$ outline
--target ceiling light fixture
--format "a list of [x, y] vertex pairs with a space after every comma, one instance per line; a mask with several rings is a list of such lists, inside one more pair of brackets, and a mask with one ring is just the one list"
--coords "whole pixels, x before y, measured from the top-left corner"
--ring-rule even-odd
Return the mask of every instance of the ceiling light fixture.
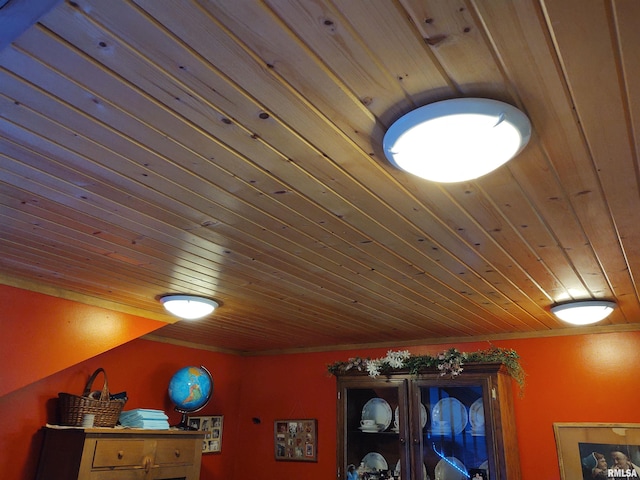
[[440, 101], [417, 108], [395, 121], [383, 137], [383, 148], [386, 156], [393, 165], [400, 169], [429, 180], [446, 183], [472, 180], [491, 172], [518, 154], [527, 144], [531, 135], [531, 125], [528, 117], [514, 106], [496, 100], [477, 98], [462, 98]]
[[167, 295], [160, 298], [160, 301], [168, 312], [183, 319], [196, 319], [201, 318], [213, 312], [220, 304], [210, 299], [202, 297], [189, 295]]
[[604, 319], [612, 312], [616, 305], [613, 301], [591, 300], [585, 301], [577, 301], [560, 304], [551, 307], [551, 312], [561, 320], [576, 325], [587, 325], [599, 322]]

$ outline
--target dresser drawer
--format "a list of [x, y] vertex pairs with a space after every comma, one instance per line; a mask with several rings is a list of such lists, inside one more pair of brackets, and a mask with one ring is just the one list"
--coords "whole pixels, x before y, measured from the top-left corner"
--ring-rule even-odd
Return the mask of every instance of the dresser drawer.
[[159, 465], [176, 464], [189, 464], [193, 463], [196, 452], [196, 446], [199, 446], [199, 442], [197, 445], [193, 440], [168, 438], [158, 442], [156, 449], [155, 463]]
[[144, 480], [161, 479], [200, 480], [201, 448], [205, 432], [169, 430], [102, 428], [82, 429], [78, 428], [46, 427], [44, 431], [44, 442], [36, 480]]
[[145, 462], [145, 457], [148, 457], [148, 448], [146, 440], [128, 439], [115, 441], [113, 440], [97, 440], [93, 462], [93, 468], [110, 467], [122, 467], [143, 466]]

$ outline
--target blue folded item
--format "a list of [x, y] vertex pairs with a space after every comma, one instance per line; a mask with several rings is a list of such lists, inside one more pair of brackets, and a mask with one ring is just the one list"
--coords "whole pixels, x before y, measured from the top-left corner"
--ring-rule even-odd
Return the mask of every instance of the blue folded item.
[[152, 429], [157, 430], [165, 430], [170, 428], [170, 427], [167, 421], [157, 420], [159, 421], [149, 420], [139, 422], [135, 422], [129, 425], [125, 425], [133, 428]]
[[133, 409], [135, 410], [122, 411], [119, 418], [138, 418], [154, 420], [161, 419], [168, 419], [168, 416], [164, 412], [160, 410], [146, 409]]
[[168, 417], [162, 410], [144, 409], [135, 409], [133, 410], [125, 411], [121, 412], [119, 419], [121, 425], [127, 427], [149, 429], [169, 429]]

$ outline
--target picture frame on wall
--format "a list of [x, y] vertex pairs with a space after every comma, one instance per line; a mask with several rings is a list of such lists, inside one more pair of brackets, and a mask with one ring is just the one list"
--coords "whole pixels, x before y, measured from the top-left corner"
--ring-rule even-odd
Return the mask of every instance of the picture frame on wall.
[[275, 460], [282, 461], [317, 462], [317, 419], [283, 419], [274, 421], [274, 434]]
[[586, 480], [614, 478], [640, 478], [640, 424], [628, 423], [611, 424], [605, 423], [554, 423], [553, 426], [557, 449], [560, 471], [562, 480], [572, 480], [581, 479]]
[[205, 432], [205, 437], [203, 440], [202, 449], [202, 453], [221, 453], [222, 444], [223, 422], [223, 415], [215, 415], [211, 416], [188, 416], [188, 425], [193, 429]]

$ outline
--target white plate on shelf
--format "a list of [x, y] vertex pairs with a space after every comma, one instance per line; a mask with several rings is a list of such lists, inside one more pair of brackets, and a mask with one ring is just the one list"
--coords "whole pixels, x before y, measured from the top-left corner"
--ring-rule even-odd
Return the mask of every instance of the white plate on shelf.
[[[456, 435], [460, 434], [465, 428], [468, 422], [468, 415], [466, 407], [458, 400], [452, 397], [448, 397], [442, 399], [436, 403], [431, 412], [432, 416], [431, 420], [432, 424], [433, 433], [445, 435], [452, 432]], [[445, 427], [437, 427], [442, 424]]]
[[455, 457], [443, 457], [438, 463], [435, 468], [435, 480], [464, 480], [469, 478], [467, 470], [463, 463]]
[[392, 430], [395, 432], [398, 432], [399, 430], [399, 407], [396, 407], [394, 411], [394, 426]]
[[477, 435], [484, 434], [485, 426], [484, 410], [483, 405], [483, 401], [481, 397], [472, 404], [469, 410], [469, 421], [472, 427], [472, 433]]
[[358, 427], [358, 430], [362, 431], [360, 432], [371, 433], [380, 433], [379, 427], [375, 426], [377, 427], [370, 428], [362, 427]]
[[380, 431], [377, 427], [371, 428], [359, 427], [359, 430], [366, 433], [379, 433]]
[[[428, 415], [426, 407], [421, 402], [420, 406], [421, 416], [420, 414], [421, 422], [421, 428], [423, 428], [427, 425]], [[394, 414], [394, 427], [392, 430], [397, 432], [399, 425], [399, 407], [396, 407]]]
[[427, 410], [424, 404], [420, 403], [420, 407], [421, 417], [420, 415], [421, 421], [421, 427], [423, 430], [426, 425], [428, 419], [428, 415]]
[[[394, 470], [394, 475], [397, 479], [401, 477], [401, 471], [400, 460], [398, 460]], [[426, 467], [423, 463], [422, 467], [423, 471], [423, 480], [428, 480], [428, 476], [427, 474]]]
[[362, 420], [374, 420], [377, 425], [381, 426], [380, 431], [384, 431], [390, 426], [393, 416], [390, 405], [382, 398], [377, 397], [369, 400], [363, 407], [361, 416]]
[[384, 471], [388, 470], [388, 464], [382, 455], [376, 452], [371, 452], [363, 457], [362, 462], [364, 466], [367, 471], [376, 471], [380, 470]]

